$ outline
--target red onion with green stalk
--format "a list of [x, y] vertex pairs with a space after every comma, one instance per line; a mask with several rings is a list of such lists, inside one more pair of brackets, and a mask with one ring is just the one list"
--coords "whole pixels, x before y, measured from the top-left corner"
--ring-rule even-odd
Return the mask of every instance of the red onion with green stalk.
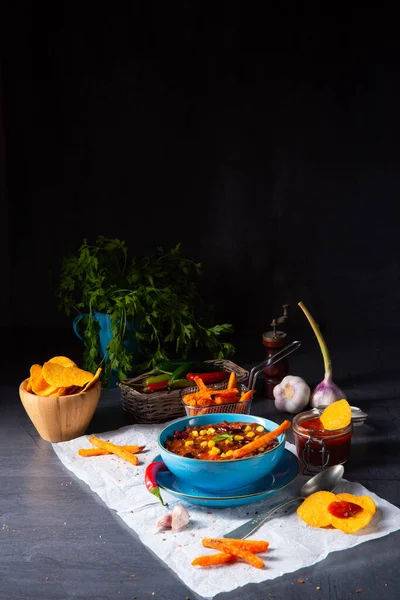
[[323, 381], [316, 386], [311, 395], [310, 400], [310, 407], [315, 408], [331, 404], [336, 401], [342, 399], [346, 399], [346, 396], [342, 390], [333, 382], [332, 375], [332, 366], [328, 348], [317, 324], [307, 309], [301, 301], [297, 304], [302, 310], [309, 322], [315, 334], [320, 347], [324, 362], [324, 367], [325, 373]]

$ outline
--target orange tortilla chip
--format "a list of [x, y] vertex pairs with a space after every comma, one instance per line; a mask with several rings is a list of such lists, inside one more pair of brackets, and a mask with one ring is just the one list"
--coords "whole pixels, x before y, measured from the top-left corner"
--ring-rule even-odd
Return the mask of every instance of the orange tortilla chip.
[[[335, 528], [349, 534], [355, 533], [369, 524], [376, 511], [376, 505], [372, 498], [368, 496], [357, 496], [348, 493], [334, 494], [330, 492], [321, 491], [313, 494], [304, 500], [303, 504], [297, 509], [297, 514], [309, 525], [314, 527]], [[345, 518], [338, 517], [330, 513], [329, 508], [330, 504], [334, 502], [342, 502], [342, 501], [354, 503], [362, 509], [357, 513]]]
[[328, 511], [328, 505], [336, 500], [336, 496], [332, 492], [324, 491], [319, 491], [312, 494], [304, 500], [297, 510], [298, 516], [309, 525], [313, 527], [326, 527], [332, 523], [332, 516]]
[[83, 386], [93, 378], [93, 374], [87, 371], [71, 366], [66, 367], [50, 361], [44, 363], [42, 370], [42, 375], [48, 384], [58, 387]]
[[42, 366], [38, 364], [33, 364], [30, 369], [32, 390], [36, 395], [48, 397], [56, 394], [58, 386], [49, 385], [49, 384], [45, 379], [43, 375], [43, 370]]
[[26, 380], [25, 384], [25, 388], [27, 392], [32, 393], [33, 391], [32, 385], [31, 383], [31, 379], [30, 377]]
[[69, 389], [65, 387], [59, 387], [54, 395], [57, 397], [61, 397], [65, 395], [66, 395], [66, 391]]
[[53, 363], [66, 367], [70, 366], [73, 367], [73, 366], [77, 367], [76, 363], [67, 357], [63, 356], [57, 356], [52, 358], [47, 361]]
[[80, 386], [70, 386], [65, 389], [65, 393], [62, 395], [74, 395], [80, 393], [82, 389]]
[[334, 430], [341, 429], [348, 426], [351, 422], [351, 408], [349, 404], [346, 399], [342, 399], [332, 403], [325, 408], [320, 417], [322, 423], [325, 430]]
[[341, 493], [336, 495], [336, 500], [340, 501], [340, 500], [344, 501], [351, 502], [360, 506], [365, 510], [373, 515], [375, 514], [376, 510], [376, 505], [374, 501], [371, 497], [367, 496], [358, 496], [348, 493]]
[[[356, 514], [350, 517], [346, 518], [341, 518], [331, 515], [331, 524], [336, 528], [346, 533], [355, 533], [369, 524], [373, 516], [372, 514], [363, 508], [362, 510]], [[355, 502], [360, 506], [359, 502]]]
[[98, 368], [95, 374], [90, 381], [86, 384], [84, 386], [82, 389], [82, 393], [83, 392], [93, 387], [96, 383], [99, 380], [102, 369], [103, 368]]

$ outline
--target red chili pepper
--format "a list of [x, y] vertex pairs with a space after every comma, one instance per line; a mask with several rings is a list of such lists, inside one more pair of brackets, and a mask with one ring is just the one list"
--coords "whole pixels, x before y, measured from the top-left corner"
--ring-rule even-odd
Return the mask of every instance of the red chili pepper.
[[217, 383], [229, 379], [230, 373], [227, 371], [216, 371], [218, 372], [198, 373], [188, 373], [186, 376], [187, 380], [194, 381], [194, 377], [198, 377], [206, 384]]
[[154, 495], [159, 499], [163, 506], [165, 506], [164, 502], [161, 495], [159, 486], [157, 484], [157, 473], [161, 471], [168, 471], [167, 467], [163, 461], [157, 461], [151, 463], [146, 467], [144, 479], [147, 490]]
[[164, 381], [153, 383], [143, 387], [142, 392], [145, 393], [150, 393], [159, 390], [167, 389], [168, 385], [168, 380], [164, 380]]

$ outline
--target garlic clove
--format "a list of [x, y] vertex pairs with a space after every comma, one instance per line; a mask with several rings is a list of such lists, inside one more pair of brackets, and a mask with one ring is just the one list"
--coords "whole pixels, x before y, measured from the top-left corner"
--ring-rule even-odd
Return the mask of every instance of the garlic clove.
[[160, 529], [171, 529], [172, 525], [172, 514], [170, 513], [161, 517], [157, 522], [156, 527]]
[[178, 531], [186, 527], [190, 520], [190, 516], [187, 510], [182, 506], [178, 505], [173, 508], [171, 516], [171, 527], [172, 531]]

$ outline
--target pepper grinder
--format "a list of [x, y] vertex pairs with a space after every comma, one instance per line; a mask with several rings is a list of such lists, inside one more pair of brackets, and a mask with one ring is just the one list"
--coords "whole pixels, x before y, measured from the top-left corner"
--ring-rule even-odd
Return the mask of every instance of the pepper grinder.
[[[277, 319], [273, 319], [271, 323], [272, 330], [263, 333], [262, 338], [263, 345], [266, 347], [266, 359], [268, 359], [275, 355], [285, 344], [287, 335], [284, 331], [277, 329], [278, 324], [285, 323], [288, 318], [287, 310], [289, 305], [285, 304], [283, 306], [283, 315]], [[273, 388], [282, 381], [282, 380], [289, 372], [289, 365], [287, 357], [285, 357], [273, 366], [267, 367], [263, 370], [265, 377], [265, 394], [268, 399], [274, 399], [273, 392]]]

